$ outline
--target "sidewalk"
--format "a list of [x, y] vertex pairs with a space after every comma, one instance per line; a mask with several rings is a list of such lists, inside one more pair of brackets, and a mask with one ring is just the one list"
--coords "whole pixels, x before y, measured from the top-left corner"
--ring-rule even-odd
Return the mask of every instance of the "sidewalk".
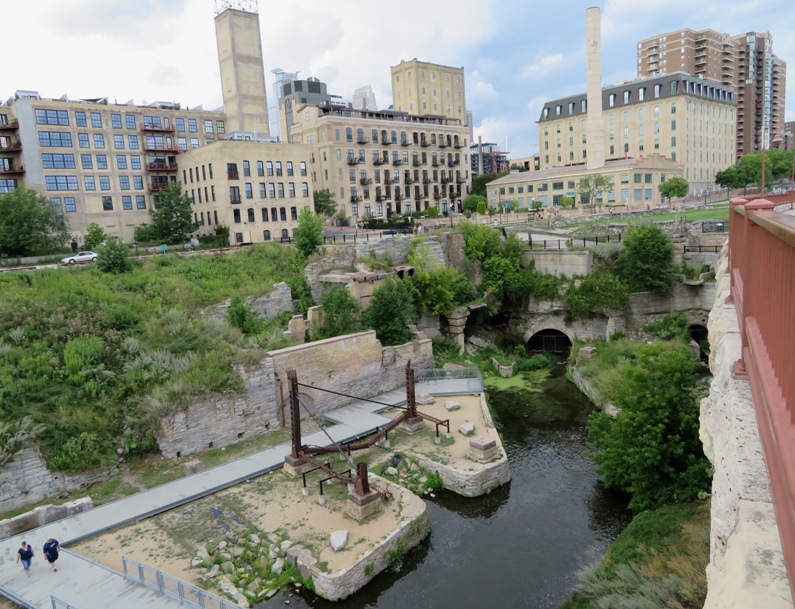
[[[176, 601], [124, 579], [122, 575], [75, 554], [64, 552], [58, 563], [59, 572], [51, 573], [42, 557], [41, 546], [48, 537], [54, 537], [65, 545], [125, 524], [138, 521], [200, 498], [281, 467], [291, 448], [289, 442], [136, 494], [4, 540], [0, 540], [0, 595], [5, 591], [37, 608], [52, 609], [50, 594], [79, 609], [106, 609], [112, 604], [115, 609], [134, 609], [150, 607], [185, 607]], [[405, 390], [401, 388], [373, 398], [374, 402], [356, 402], [320, 415], [335, 425], [303, 438], [305, 444], [323, 446], [330, 444], [326, 432], [337, 442], [351, 441], [369, 434], [390, 421], [378, 413], [391, 406], [405, 403]], [[416, 393], [446, 395], [481, 392], [480, 380], [463, 378], [424, 381], [416, 384]], [[17, 550], [23, 539], [32, 544], [36, 552], [30, 578], [26, 578], [20, 565], [15, 564]]]

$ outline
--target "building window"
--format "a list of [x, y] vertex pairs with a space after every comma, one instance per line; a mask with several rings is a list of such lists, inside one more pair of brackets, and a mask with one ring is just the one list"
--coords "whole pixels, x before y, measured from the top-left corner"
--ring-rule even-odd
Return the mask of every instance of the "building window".
[[80, 148], [90, 148], [90, 143], [89, 138], [87, 133], [78, 133], [78, 144]]
[[93, 167], [92, 154], [81, 154], [81, 168], [85, 170], [86, 169], [92, 169]]
[[[241, 218], [240, 209], [234, 209], [233, 212], [233, 219], [234, 223], [238, 224], [241, 223]], [[241, 235], [241, 239], [242, 241], [242, 237]]]
[[113, 129], [122, 129], [122, 121], [121, 116], [122, 115], [118, 114], [113, 113], [115, 114], [111, 114], [112, 126]]
[[136, 119], [135, 115], [131, 114], [126, 114], [125, 117], [126, 128], [128, 129], [135, 130], [136, 128]]
[[631, 91], [624, 91], [623, 94], [623, 103], [625, 104], [629, 104], [631, 100]]
[[136, 199], [136, 208], [140, 210], [146, 209], [145, 195], [135, 195]]
[[264, 163], [261, 161], [257, 161], [257, 174], [260, 178], [264, 176]]
[[136, 170], [140, 170], [141, 168], [141, 157], [138, 155], [131, 155], [130, 157], [131, 169]]
[[274, 174], [273, 165], [272, 161], [267, 161], [266, 165], [267, 171], [267, 175], [269, 176], [273, 176]]
[[264, 183], [259, 183], [259, 197], [262, 198], [266, 198], [266, 184]]
[[309, 195], [309, 186], [307, 182], [302, 182], [302, 196], [304, 197], [308, 197]]
[[214, 129], [213, 120], [204, 120], [204, 129], [206, 134], [210, 134], [214, 132]]
[[54, 190], [78, 190], [78, 185], [77, 176], [62, 176], [45, 176], [46, 189], [49, 191]]
[[123, 195], [122, 198], [123, 210], [128, 210], [128, 211], [133, 209], [132, 200], [132, 196], [128, 195]]
[[247, 211], [247, 216], [248, 222], [252, 223], [256, 221], [255, 218], [255, 213], [253, 208], [248, 208]]
[[130, 183], [129, 176], [123, 175], [119, 177], [119, 182], [120, 190], [130, 190]]
[[[95, 180], [94, 176], [84, 176], [84, 188], [88, 191], [92, 191], [96, 190]], [[49, 187], [49, 181], [48, 184], [48, 190], [52, 190]], [[49, 177], [45, 179], [49, 180]]]
[[87, 114], [83, 111], [75, 111], [75, 119], [77, 127], [87, 127]]
[[108, 166], [107, 155], [102, 154], [98, 154], [97, 156], [96, 154], [96, 159], [97, 169], [108, 169]]
[[110, 181], [110, 177], [108, 176], [100, 176], [100, 190], [106, 191], [111, 189]]
[[114, 144], [114, 148], [117, 149], [124, 149], [125, 145], [124, 142], [124, 136], [122, 135], [115, 135], [113, 136]]
[[249, 199], [253, 198], [253, 188], [251, 183], [245, 183], [245, 194], [247, 199]]
[[198, 132], [197, 123], [197, 119], [193, 118], [189, 118], [188, 121], [189, 132], [193, 133], [197, 133]]
[[136, 176], [133, 176], [133, 181], [134, 189], [137, 190], [143, 190], [143, 176], [138, 175], [134, 175]]
[[616, 96], [615, 94], [609, 94], [608, 97], [608, 107], [613, 107], [615, 106]]
[[270, 198], [274, 198], [276, 197], [275, 190], [275, 184], [273, 183], [268, 183], [268, 197]]
[[38, 133], [40, 146], [45, 147], [72, 147], [72, 140], [71, 133], [67, 132], [57, 132], [39, 131]]
[[183, 118], [176, 118], [175, 121], [176, 131], [180, 132], [184, 132], [185, 130], [185, 119]]
[[300, 163], [300, 175], [303, 176], [307, 176], [307, 167], [306, 162], [302, 161]]
[[288, 183], [288, 197], [293, 198], [296, 196], [295, 185], [293, 182], [289, 182], [291, 183]]
[[276, 161], [275, 165], [276, 175], [277, 176], [281, 176], [283, 175], [282, 170], [282, 164], [280, 161]]
[[139, 140], [137, 135], [128, 135], [128, 148], [132, 150], [136, 150], [139, 149]]
[[102, 123], [101, 114], [98, 112], [90, 112], [91, 123], [92, 128], [102, 128]]
[[248, 160], [244, 160], [243, 163], [243, 171], [244, 177], [248, 177], [251, 175], [250, 168], [250, 164]]
[[292, 176], [294, 175], [293, 164], [291, 161], [287, 161], [286, 165], [287, 175], [288, 176]]
[[54, 169], [75, 168], [75, 158], [73, 154], [58, 154], [42, 153], [42, 167], [46, 169]]
[[277, 185], [277, 190], [278, 198], [284, 198], [285, 194], [284, 191], [284, 184], [280, 182]]
[[191, 149], [195, 149], [199, 147], [199, 139], [197, 138], [190, 138], [190, 145]]
[[117, 169], [122, 170], [127, 170], [128, 167], [126, 155], [120, 154], [122, 155], [116, 155], [117, 167]]
[[102, 196], [102, 201], [103, 211], [113, 211], [113, 205], [112, 198], [113, 197], [105, 195], [107, 196]]
[[286, 208], [282, 207], [279, 210], [280, 219], [283, 223], [287, 221], [286, 214]]
[[39, 124], [48, 125], [69, 126], [69, 121], [68, 112], [64, 110], [35, 109], [35, 115], [36, 123]]

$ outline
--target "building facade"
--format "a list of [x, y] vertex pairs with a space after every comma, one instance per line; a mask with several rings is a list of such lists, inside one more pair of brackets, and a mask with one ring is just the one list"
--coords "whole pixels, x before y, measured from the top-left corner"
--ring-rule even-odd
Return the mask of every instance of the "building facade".
[[199, 234], [213, 234], [217, 225], [229, 227], [231, 244], [246, 244], [291, 239], [301, 210], [306, 207], [313, 208], [313, 184], [309, 169], [310, 148], [298, 145], [239, 140], [223, 140], [186, 152], [178, 157], [178, 175], [184, 190], [193, 200], [194, 221], [200, 225]]
[[501, 151], [498, 144], [494, 143], [478, 143], [470, 145], [471, 170], [473, 176], [477, 176], [482, 175], [509, 171], [510, 165], [507, 152]]
[[270, 136], [280, 141], [285, 139], [281, 131], [280, 120], [281, 113], [279, 107], [283, 96], [284, 85], [293, 81], [298, 80], [298, 72], [287, 72], [279, 67], [271, 71], [275, 76], [275, 80], [272, 86], [272, 91], [268, 106], [268, 112]]
[[418, 61], [416, 58], [409, 61], [402, 60], [399, 65], [391, 67], [393, 109], [413, 115], [438, 115], [459, 120], [460, 125], [467, 125], [464, 67], [458, 68]]
[[367, 85], [362, 87], [358, 87], [354, 92], [352, 102], [352, 108], [359, 110], [366, 110], [373, 111], [378, 109], [375, 96], [371, 86]]
[[[652, 154], [665, 156], [683, 166], [683, 177], [689, 181], [694, 195], [713, 189], [715, 173], [734, 164], [736, 107], [732, 87], [685, 74], [678, 73], [635, 81], [618, 86], [604, 87], [601, 91], [602, 117], [606, 159], [642, 158]], [[586, 163], [589, 132], [587, 117], [588, 107], [586, 95], [582, 94], [548, 102], [544, 105], [539, 122], [540, 169]]]
[[35, 92], [19, 91], [8, 105], [0, 106], [0, 194], [13, 191], [18, 185], [36, 189], [65, 214], [74, 233], [82, 236], [90, 223], [97, 223], [107, 234], [116, 235], [126, 242], [132, 242], [135, 227], [151, 221], [149, 210], [157, 193], [178, 176], [177, 158], [180, 153], [203, 146], [226, 135], [226, 115], [221, 112], [188, 110], [169, 102], [157, 102], [148, 106], [109, 104], [106, 99], [88, 101], [43, 99]]
[[[581, 179], [594, 173], [583, 164], [571, 166], [546, 168], [536, 171], [516, 171], [487, 184], [487, 195], [489, 206], [496, 209], [503, 209], [507, 202], [516, 201], [520, 209], [531, 209], [535, 201], [543, 208], [556, 208], [562, 205], [564, 197], [573, 200], [576, 206], [589, 204], [588, 199], [578, 192]], [[628, 209], [646, 209], [662, 204], [662, 198], [659, 192], [659, 185], [671, 177], [681, 175], [682, 168], [674, 161], [657, 154], [652, 154], [639, 159], [628, 159], [608, 160], [597, 172], [611, 180], [612, 188], [597, 198], [597, 204]]]
[[769, 146], [773, 136], [783, 133], [786, 90], [786, 64], [773, 54], [773, 42], [770, 33], [751, 32], [737, 36], [719, 33], [713, 30], [699, 30], [682, 29], [642, 40], [637, 43], [638, 76], [643, 77], [656, 76], [677, 72], [682, 72], [718, 82], [732, 87], [736, 95], [737, 112], [735, 160], [747, 153]]
[[291, 142], [309, 146], [311, 178], [317, 188], [330, 190], [336, 197], [339, 212], [356, 221], [368, 218], [386, 218], [394, 214], [403, 214], [428, 210], [431, 205], [436, 206], [440, 214], [459, 211], [461, 202], [471, 189], [468, 129], [457, 120], [441, 117], [418, 116], [395, 111], [358, 111], [342, 106], [307, 106], [299, 107], [295, 115], [295, 122], [290, 128]]

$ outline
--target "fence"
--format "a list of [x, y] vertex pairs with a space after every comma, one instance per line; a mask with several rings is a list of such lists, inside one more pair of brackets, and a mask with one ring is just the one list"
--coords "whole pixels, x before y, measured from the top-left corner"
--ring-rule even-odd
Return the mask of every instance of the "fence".
[[727, 231], [728, 227], [728, 223], [719, 221], [703, 221], [702, 224], [702, 233], [722, 233]]
[[344, 233], [328, 235], [324, 235], [324, 244], [335, 244], [339, 243], [343, 244], [350, 243], [365, 242], [376, 241], [384, 238], [402, 234], [413, 234], [412, 229], [394, 229], [392, 230], [386, 230], [379, 232]]
[[468, 393], [478, 393], [483, 391], [483, 380], [479, 368], [474, 368], [438, 369], [439, 368], [418, 370], [415, 375], [415, 382], [437, 383], [441, 381], [453, 380], [457, 381], [466, 380]]
[[77, 609], [76, 607], [57, 598], [53, 596], [51, 596], [52, 609]]
[[684, 246], [684, 253], [720, 253], [722, 246], [705, 246], [699, 245], [697, 246]]
[[795, 592], [795, 373], [795, 324], [792, 319], [795, 296], [795, 227], [790, 216], [773, 211], [776, 204], [762, 198], [749, 203], [744, 199], [732, 199], [730, 204], [729, 239], [729, 268], [731, 275], [731, 297], [736, 307], [741, 338], [741, 357], [734, 365], [735, 375], [748, 377], [751, 390], [762, 444], [770, 479], [775, 512], [791, 589]]
[[183, 604], [196, 609], [241, 609], [238, 605], [217, 596], [171, 576], [128, 557], [123, 556], [124, 577], [177, 600]]
[[20, 607], [22, 607], [25, 609], [38, 609], [38, 607], [29, 603], [20, 597], [8, 590], [0, 587], [0, 600], [7, 599], [11, 601]]

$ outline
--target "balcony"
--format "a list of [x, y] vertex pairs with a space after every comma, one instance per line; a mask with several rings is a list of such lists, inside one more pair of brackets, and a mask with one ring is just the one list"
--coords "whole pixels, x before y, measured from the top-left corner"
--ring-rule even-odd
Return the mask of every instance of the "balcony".
[[403, 164], [403, 161], [399, 159], [393, 159], [392, 164], [394, 166], [399, 166]]
[[396, 192], [394, 198], [395, 201], [398, 202], [403, 201], [405, 198], [400, 192]]
[[145, 124], [140, 128], [144, 132], [167, 132], [171, 133], [175, 132], [175, 127], [171, 126], [165, 126], [161, 124]]
[[377, 158], [373, 158], [373, 165], [379, 166], [384, 164], [388, 162], [387, 161], [379, 157]]
[[357, 138], [357, 143], [361, 145], [367, 144], [371, 141], [368, 138], [364, 137], [361, 137]]
[[459, 149], [464, 148], [466, 145], [462, 143], [458, 142], [455, 142], [454, 147], [454, 148]]
[[0, 123], [0, 131], [11, 130], [16, 130], [20, 127], [19, 126], [18, 120], [12, 120], [7, 123]]
[[455, 167], [460, 165], [460, 162], [457, 160], [451, 160], [449, 161], [448, 162], [448, 167]]
[[148, 189], [150, 193], [158, 193], [163, 190], [167, 188], [169, 184], [168, 182], [155, 182], [150, 184]]
[[422, 183], [425, 184], [429, 184], [433, 183], [432, 179], [428, 177], [424, 177], [422, 180]]
[[456, 184], [462, 184], [466, 183], [466, 179], [462, 177], [458, 177], [457, 179], [456, 177]]
[[443, 166], [443, 163], [441, 163], [437, 160], [433, 160], [432, 162], [432, 166], [434, 167], [438, 167]]
[[357, 165], [361, 162], [360, 161], [358, 158], [354, 157], [348, 157], [347, 162], [350, 165]]
[[383, 202], [389, 199], [384, 195], [378, 194], [375, 198], [376, 202]]
[[364, 186], [372, 184], [372, 179], [370, 178], [360, 178], [359, 183]]
[[400, 144], [402, 145], [400, 146], [411, 146], [412, 144], [412, 142], [410, 140], [406, 139], [405, 140], [401, 140]]
[[391, 145], [395, 143], [391, 140], [387, 138], [382, 138], [381, 140], [381, 144], [384, 145]]
[[233, 204], [240, 204], [242, 203], [242, 199], [240, 195], [238, 194], [236, 195], [230, 195], [230, 203]]
[[448, 177], [442, 177], [440, 181], [442, 185], [452, 183], [453, 179]]
[[410, 177], [405, 177], [403, 181], [404, 184], [409, 185], [413, 184], [417, 181]]
[[395, 180], [392, 178], [387, 176], [384, 180], [384, 184], [389, 185], [391, 185], [397, 183], [397, 180]]
[[351, 195], [350, 198], [350, 202], [353, 203], [361, 202], [364, 199], [360, 196], [356, 195]]
[[168, 152], [177, 154], [181, 152], [177, 146], [173, 144], [170, 145], [157, 143], [146, 143], [145, 141], [143, 147], [144, 151], [163, 152]]
[[237, 171], [228, 170], [227, 172], [227, 176], [229, 180], [238, 180], [239, 178], [239, 172]]
[[8, 167], [4, 168], [0, 167], [0, 175], [20, 175], [25, 173], [25, 169], [24, 166], [14, 167], [12, 162]]
[[411, 162], [414, 167], [419, 167], [427, 164], [419, 159], [415, 159]]
[[147, 163], [146, 168], [149, 171], [177, 171], [178, 168], [176, 163], [161, 161], [154, 161], [156, 162]]
[[21, 141], [17, 139], [10, 141], [9, 145], [5, 146], [0, 144], [0, 152], [7, 153], [21, 151], [22, 149]]

